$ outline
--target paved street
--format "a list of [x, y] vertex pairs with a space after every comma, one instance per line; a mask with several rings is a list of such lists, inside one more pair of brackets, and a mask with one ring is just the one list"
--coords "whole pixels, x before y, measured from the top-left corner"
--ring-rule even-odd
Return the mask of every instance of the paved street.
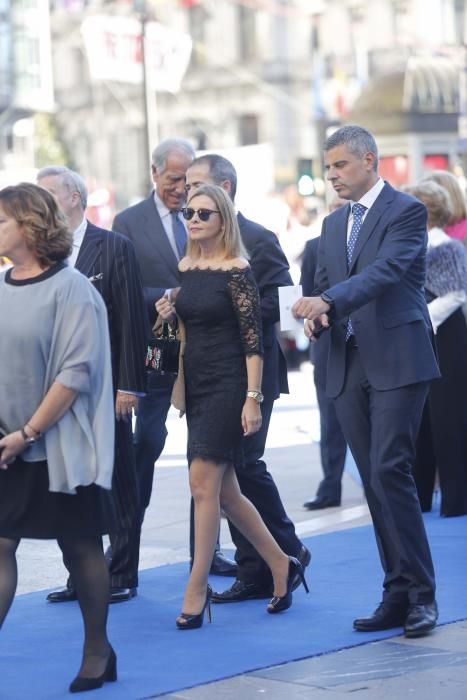
[[[167, 696], [167, 700], [224, 700], [266, 698], [270, 700], [343, 700], [351, 697], [360, 700], [390, 700], [401, 697], [409, 697], [415, 700], [438, 700], [439, 696], [451, 700], [467, 700], [467, 621], [441, 627], [433, 635], [421, 640], [409, 640], [399, 637], [240, 676]], [[313, 496], [320, 477], [319, 454], [319, 423], [310, 365], [302, 365], [301, 371], [290, 373], [291, 395], [282, 397], [277, 403], [270, 430], [267, 461], [280, 490], [287, 512], [295, 522], [299, 533], [306, 536], [369, 523], [368, 511], [351, 462], [344, 476], [343, 507], [310, 514], [302, 508], [302, 503]], [[156, 468], [153, 498], [144, 525], [140, 567], [149, 568], [166, 563], [188, 560], [188, 515], [189, 497], [184, 450], [186, 438], [185, 422], [173, 411], [168, 422], [169, 435], [164, 453]], [[65, 574], [55, 542], [22, 541], [19, 551], [19, 593], [52, 587], [65, 582]], [[223, 522], [221, 539], [224, 549], [231, 547], [228, 529]], [[363, 608], [355, 614], [369, 612], [377, 601], [363, 601]], [[308, 577], [313, 576], [313, 562]]]

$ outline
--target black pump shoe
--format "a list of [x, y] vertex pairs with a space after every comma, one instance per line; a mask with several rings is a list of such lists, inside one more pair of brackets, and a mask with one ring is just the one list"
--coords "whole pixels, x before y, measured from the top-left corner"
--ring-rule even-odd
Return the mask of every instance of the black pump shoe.
[[289, 569], [287, 583], [287, 590], [285, 595], [281, 597], [277, 596], [274, 596], [269, 603], [267, 609], [267, 613], [274, 614], [286, 610], [292, 605], [292, 592], [297, 575], [308, 594], [309, 590], [304, 575], [304, 570], [302, 564], [294, 557], [289, 556]]
[[89, 678], [78, 676], [73, 680], [69, 687], [69, 692], [74, 693], [88, 691], [101, 688], [105, 682], [115, 682], [117, 679], [117, 657], [112, 647], [111, 652], [104, 671], [101, 675], [95, 678]]
[[186, 621], [181, 623], [177, 618], [176, 622], [177, 628], [181, 630], [194, 629], [200, 628], [203, 625], [204, 613], [206, 609], [209, 623], [212, 623], [211, 612], [211, 605], [212, 589], [208, 584], [207, 589], [205, 602], [201, 611], [199, 614], [191, 614], [182, 612], [179, 617]]

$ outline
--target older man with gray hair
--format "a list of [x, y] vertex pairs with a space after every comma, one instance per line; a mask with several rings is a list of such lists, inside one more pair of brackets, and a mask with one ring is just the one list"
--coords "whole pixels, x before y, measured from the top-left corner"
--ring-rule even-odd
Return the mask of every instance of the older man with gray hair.
[[[139, 508], [137, 484], [132, 444], [131, 415], [145, 389], [144, 361], [148, 324], [144, 306], [143, 294], [139, 268], [133, 244], [125, 237], [97, 227], [86, 219], [87, 189], [83, 178], [77, 173], [63, 166], [49, 166], [40, 170], [37, 176], [38, 184], [54, 194], [73, 231], [73, 251], [68, 261], [89, 279], [103, 297], [108, 312], [112, 360], [113, 383], [115, 391], [116, 436], [113, 487], [118, 529], [110, 538], [114, 555], [109, 565], [111, 590], [110, 602], [122, 602], [133, 596], [138, 585], [139, 543]], [[69, 580], [66, 588], [48, 594], [49, 602], [66, 602], [77, 599], [73, 583]]]

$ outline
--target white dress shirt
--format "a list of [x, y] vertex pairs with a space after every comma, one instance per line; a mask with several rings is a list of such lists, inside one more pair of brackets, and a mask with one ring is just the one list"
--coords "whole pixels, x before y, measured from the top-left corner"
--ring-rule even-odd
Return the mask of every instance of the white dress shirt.
[[[377, 181], [373, 187], [365, 193], [361, 199], [357, 202], [367, 208], [362, 218], [362, 222], [364, 221], [370, 209], [374, 203], [384, 187], [384, 181], [380, 176]], [[356, 202], [351, 200], [350, 203], [351, 208], [349, 217], [348, 221], [347, 236], [348, 241], [352, 227], [353, 221], [352, 207]]]
[[[154, 201], [168, 239], [177, 260], [180, 259], [175, 240], [172, 223], [171, 212], [162, 201], [155, 190], [154, 193]], [[185, 222], [183, 218], [180, 214], [176, 215], [186, 228]]]

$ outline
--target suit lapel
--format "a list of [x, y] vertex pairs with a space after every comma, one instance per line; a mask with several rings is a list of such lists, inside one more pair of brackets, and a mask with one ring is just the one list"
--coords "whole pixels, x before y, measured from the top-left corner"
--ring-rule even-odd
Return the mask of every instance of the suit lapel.
[[386, 183], [383, 189], [370, 209], [363, 223], [355, 245], [352, 260], [349, 271], [349, 276], [361, 251], [373, 232], [381, 216], [387, 208], [388, 204], [394, 199], [394, 190]]
[[142, 233], [145, 237], [153, 255], [162, 257], [173, 271], [178, 275], [178, 261], [168, 239], [166, 232], [154, 201], [153, 194], [146, 200], [147, 205], [143, 212], [143, 218]]
[[102, 233], [95, 229], [92, 224], [88, 222], [85, 234], [79, 252], [75, 267], [83, 274], [89, 278], [100, 271], [101, 264], [100, 259], [102, 251]]
[[347, 263], [347, 229], [348, 219], [350, 212], [350, 205], [346, 205], [337, 210], [335, 214], [335, 222], [334, 226], [335, 230], [331, 235], [331, 239], [330, 243], [331, 249], [335, 251], [336, 260], [338, 268], [338, 277], [342, 279], [348, 276]]

